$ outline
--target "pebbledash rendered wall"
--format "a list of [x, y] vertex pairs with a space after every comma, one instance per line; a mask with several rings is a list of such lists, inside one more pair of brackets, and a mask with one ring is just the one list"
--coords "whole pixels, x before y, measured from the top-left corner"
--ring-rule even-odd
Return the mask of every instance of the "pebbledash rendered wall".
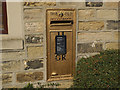
[[2, 50], [1, 55], [2, 53], [2, 87], [5, 88], [19, 87], [24, 87], [28, 82], [36, 83], [38, 82], [45, 83], [47, 82], [46, 77], [47, 70], [46, 69], [47, 58], [46, 53], [46, 24], [46, 9], [51, 8], [72, 8], [76, 9], [76, 23], [77, 21], [76, 28], [76, 61], [80, 59], [82, 57], [87, 57], [92, 56], [99, 53], [99, 51], [102, 51], [108, 49], [118, 49], [120, 44], [119, 43], [118, 37], [120, 34], [119, 30], [120, 28], [120, 17], [118, 17], [120, 12], [118, 2], [91, 3], [81, 2], [42, 2], [36, 3], [38, 2], [32, 3], [27, 3], [27, 2], [22, 4], [23, 10], [24, 31], [23, 49], [17, 50]]

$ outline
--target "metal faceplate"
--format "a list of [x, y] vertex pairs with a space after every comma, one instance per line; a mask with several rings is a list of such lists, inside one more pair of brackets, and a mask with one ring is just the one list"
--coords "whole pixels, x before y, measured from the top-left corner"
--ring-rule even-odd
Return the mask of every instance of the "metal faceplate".
[[56, 50], [55, 54], [60, 55], [65, 55], [66, 53], [66, 36], [64, 35], [57, 35], [55, 38], [55, 42], [56, 46], [55, 44], [56, 48], [55, 46], [55, 52]]
[[74, 12], [72, 11], [62, 9], [60, 10], [56, 10], [50, 11], [52, 10], [48, 11], [49, 18], [50, 16], [50, 21], [54, 21], [58, 20], [56, 21], [65, 20], [73, 20], [73, 16]]

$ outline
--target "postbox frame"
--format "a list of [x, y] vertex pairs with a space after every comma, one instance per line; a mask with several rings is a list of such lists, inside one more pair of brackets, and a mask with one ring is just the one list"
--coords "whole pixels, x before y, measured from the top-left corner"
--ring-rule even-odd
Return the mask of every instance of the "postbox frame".
[[[48, 44], [50, 40], [49, 36], [50, 37], [49, 33], [50, 31], [48, 25], [49, 27], [49, 24], [47, 20], [48, 20], [48, 19], [47, 15], [48, 17], [47, 13], [48, 15], [47, 11], [52, 10], [60, 10], [73, 11], [74, 13], [74, 19], [73, 17], [74, 21], [73, 19], [74, 26], [73, 24], [72, 30], [65, 30], [69, 32], [70, 31], [72, 31], [73, 35], [73, 43], [72, 41], [73, 45], [73, 51], [72, 52], [73, 56], [72, 61], [73, 59], [72, 65], [72, 69], [73, 69], [72, 73], [74, 76], [75, 72], [75, 68], [76, 56], [76, 10], [74, 9], [58, 8], [60, 9], [54, 8], [56, 9], [50, 8], [52, 9], [47, 9], [46, 12], [46, 44], [47, 42], [46, 49], [47, 54], [46, 52], [47, 56], [47, 63], [46, 61], [47, 69], [47, 81], [52, 81], [50, 80], [49, 79], [49, 75], [48, 71], [50, 70], [50, 65], [49, 67], [50, 63], [49, 61], [50, 51], [48, 50], [49, 46]], [[58, 32], [55, 30], [54, 30], [54, 31]], [[64, 31], [64, 30], [63, 29], [63, 31]]]

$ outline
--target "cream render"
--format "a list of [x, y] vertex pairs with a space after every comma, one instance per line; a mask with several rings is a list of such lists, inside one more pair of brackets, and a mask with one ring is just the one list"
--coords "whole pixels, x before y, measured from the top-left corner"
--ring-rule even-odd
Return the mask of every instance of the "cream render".
[[[75, 24], [76, 30], [76, 39], [75, 62], [77, 62], [80, 58], [84, 57], [85, 58], [99, 54], [99, 52], [104, 50], [111, 49], [119, 49], [120, 41], [119, 43], [120, 26], [119, 28], [120, 20], [120, 19], [118, 19], [120, 12], [120, 3], [116, 2], [103, 2], [103, 5], [98, 7], [90, 7], [93, 5], [88, 6], [87, 7], [85, 2], [44, 2], [46, 3], [38, 2], [40, 3], [35, 2], [31, 3], [15, 2], [7, 2], [8, 24], [8, 34], [2, 35], [1, 33], [0, 38], [0, 42], [2, 45], [0, 54], [2, 57], [0, 58], [0, 62], [2, 74], [2, 77], [0, 73], [2, 84], [2, 88], [21, 88], [28, 84], [30, 82], [34, 84], [35, 87], [38, 82], [39, 82], [43, 84], [49, 83], [47, 80], [47, 65], [48, 61], [47, 52], [46, 36], [47, 38], [46, 27], [46, 10], [49, 9], [58, 9], [62, 8], [67, 9], [67, 8], [71, 9], [75, 9], [76, 13], [76, 26]], [[56, 82], [61, 83], [61, 87], [60, 85], [59, 88], [65, 88], [66, 83], [66, 87], [70, 87], [71, 83], [72, 85], [72, 80], [70, 79], [71, 80], [66, 80], [54, 81], [52, 82]]]
[[23, 16], [23, 9], [22, 4], [24, 3], [18, 2], [7, 2], [7, 14], [8, 12], [7, 16], [8, 20], [7, 18], [8, 22], [8, 34], [2, 35], [0, 35], [0, 38], [2, 38], [2, 41], [0, 41], [2, 44], [2, 49], [23, 49], [24, 32], [23, 25], [24, 25]]

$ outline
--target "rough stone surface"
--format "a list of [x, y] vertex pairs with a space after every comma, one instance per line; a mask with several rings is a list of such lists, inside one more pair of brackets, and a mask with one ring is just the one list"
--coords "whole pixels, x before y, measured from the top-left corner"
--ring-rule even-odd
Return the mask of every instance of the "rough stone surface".
[[44, 79], [43, 78], [43, 72], [29, 72], [27, 73], [18, 73], [17, 76], [17, 81], [21, 83], [23, 82], [27, 82], [32, 81], [30, 82], [40, 80]]
[[7, 53], [3, 52], [2, 55], [2, 60], [17, 60], [26, 58], [25, 53], [26, 52], [5, 52]]
[[103, 50], [103, 45], [98, 43], [97, 44], [91, 43], [82, 43], [77, 45], [78, 49], [77, 48], [78, 53], [87, 53], [98, 52]]
[[25, 70], [32, 69], [36, 69], [43, 68], [43, 60], [39, 59], [34, 59], [36, 60], [25, 60], [24, 63], [25, 69], [24, 67]]
[[12, 73], [5, 73], [7, 74], [2, 74], [2, 84], [7, 84], [11, 82], [12, 82]]
[[[23, 40], [3, 40], [2, 43], [2, 49], [0, 46], [0, 49], [6, 50], [7, 49], [23, 49]], [[0, 43], [1, 43], [1, 42], [0, 41]]]
[[107, 29], [118, 30], [120, 30], [120, 20], [118, 21], [108, 20], [107, 23]]
[[7, 88], [12, 89], [10, 88], [14, 88], [12, 84], [6, 85], [5, 84], [3, 85], [2, 86], [3, 89]]
[[2, 70], [5, 71], [10, 71], [8, 72], [13, 71], [21, 71], [19, 70], [23, 67], [21, 67], [21, 63], [20, 60], [18, 61], [3, 61], [2, 64]]
[[114, 34], [113, 35], [114, 41], [120, 42], [120, 30], [119, 32], [117, 31], [112, 33]]
[[2, 88], [11, 88], [9, 89], [13, 88], [11, 89], [16, 88], [23, 88], [29, 84], [27, 83], [16, 83], [18, 84], [13, 84], [3, 85]]
[[118, 8], [118, 2], [104, 2], [104, 6], [107, 8]]
[[[46, 1], [44, 0], [44, 2], [25, 2], [24, 5], [25, 6], [56, 6], [56, 2], [45, 2]], [[52, 0], [52, 1], [53, 1], [54, 0]]]
[[61, 85], [56, 88], [70, 88], [71, 86], [72, 84], [73, 86], [73, 82], [71, 81], [66, 81], [68, 82], [64, 81], [59, 83]]
[[88, 10], [79, 10], [79, 20], [93, 20], [95, 17], [95, 10], [94, 9], [90, 9]]
[[[89, 2], [89, 0], [86, 0], [86, 7], [102, 7], [103, 6], [103, 2]], [[87, 3], [87, 1], [88, 1], [88, 2]]]
[[79, 22], [79, 30], [102, 30], [104, 27], [104, 22], [102, 21], [88, 21], [86, 22]]
[[[51, 86], [51, 85], [44, 88], [57, 88], [55, 89], [63, 88], [61, 89], [66, 88], [70, 88], [73, 83], [73, 80], [71, 79], [69, 80], [65, 80], [53, 81], [45, 83], [46, 84], [54, 83], [59, 84], [61, 85], [57, 86]], [[43, 84], [44, 84], [44, 83], [43, 82]]]
[[26, 33], [28, 33], [31, 32], [29, 33], [36, 32], [43, 32], [44, 27], [44, 23], [42, 22], [29, 22], [25, 23], [25, 29]]
[[72, 6], [83, 7], [81, 8], [85, 7], [85, 3], [83, 2], [60, 2], [58, 3], [62, 6]]
[[85, 33], [78, 33], [78, 42], [99, 42], [103, 41], [106, 42], [110, 41], [114, 41], [113, 34], [112, 32], [98, 32], [94, 33], [96, 32], [90, 33], [92, 32], [88, 33], [87, 32]]
[[35, 59], [36, 58], [43, 57], [44, 50], [42, 46], [40, 47], [28, 47], [28, 58]]
[[28, 44], [32, 44], [33, 43], [38, 44], [42, 44], [43, 42], [43, 35], [26, 35], [25, 38], [25, 42]]
[[96, 53], [82, 53], [78, 54], [77, 59], [77, 61], [81, 59], [82, 58], [86, 58], [97, 55], [98, 54], [100, 53], [98, 52], [94, 52]]
[[41, 9], [25, 9], [24, 12], [24, 20], [27, 21], [43, 21], [43, 10]]
[[118, 4], [118, 20], [120, 20], [120, 1]]
[[117, 10], [97, 10], [97, 18], [100, 19], [115, 20], [119, 19], [118, 18], [118, 14]]
[[120, 43], [106, 43], [106, 49], [120, 49]]

